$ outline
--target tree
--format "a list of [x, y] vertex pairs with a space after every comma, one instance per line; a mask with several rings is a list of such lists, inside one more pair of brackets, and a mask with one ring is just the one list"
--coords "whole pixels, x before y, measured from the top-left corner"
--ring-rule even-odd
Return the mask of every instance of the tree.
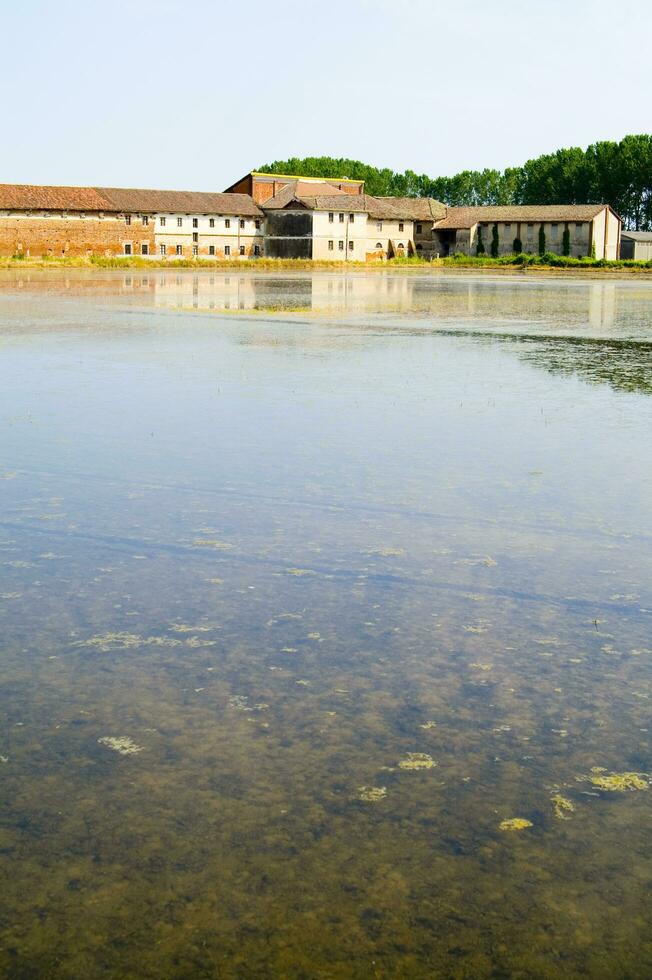
[[546, 251], [546, 237], [544, 228], [543, 224], [539, 226], [538, 239], [538, 247], [539, 255], [544, 255]]
[[513, 250], [514, 254], [521, 254], [523, 251], [522, 242], [520, 238], [516, 237], [513, 242]]
[[599, 141], [583, 150], [578, 147], [563, 148], [527, 161], [522, 166], [506, 168], [503, 172], [493, 169], [465, 170], [451, 176], [431, 177], [406, 169], [403, 173], [386, 168], [377, 168], [356, 160], [324, 156], [288, 159], [259, 167], [262, 172], [303, 176], [346, 177], [364, 180], [366, 193], [378, 196], [432, 197], [450, 206], [470, 206], [500, 204], [560, 204], [609, 203], [623, 219], [626, 227], [641, 230], [652, 230], [652, 134], [631, 134], [619, 141]]
[[483, 240], [482, 235], [482, 227], [483, 226], [479, 225], [477, 234], [476, 255], [480, 256], [485, 254], [485, 249]]
[[494, 224], [492, 230], [491, 255], [493, 258], [497, 258], [499, 253], [499, 237], [498, 228], [497, 224]]
[[562, 253], [565, 257], [570, 255], [570, 232], [568, 224], [566, 224], [563, 232], [562, 241]]

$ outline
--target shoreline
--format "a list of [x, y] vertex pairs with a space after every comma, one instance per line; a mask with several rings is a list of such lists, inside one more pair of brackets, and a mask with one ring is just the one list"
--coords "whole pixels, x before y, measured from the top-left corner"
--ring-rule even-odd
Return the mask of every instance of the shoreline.
[[446, 258], [429, 261], [389, 260], [382, 262], [347, 262], [300, 259], [216, 259], [162, 259], [133, 256], [104, 258], [95, 257], [47, 258], [17, 257], [0, 257], [0, 270], [67, 270], [72, 269], [89, 270], [188, 271], [254, 271], [261, 272], [290, 271], [369, 272], [374, 274], [390, 270], [394, 272], [437, 274], [443, 272], [494, 274], [512, 276], [546, 276], [584, 278], [647, 277], [652, 275], [652, 264], [615, 261], [607, 264], [593, 263], [566, 265], [555, 265], [539, 263], [509, 263], [499, 260], [466, 261]]

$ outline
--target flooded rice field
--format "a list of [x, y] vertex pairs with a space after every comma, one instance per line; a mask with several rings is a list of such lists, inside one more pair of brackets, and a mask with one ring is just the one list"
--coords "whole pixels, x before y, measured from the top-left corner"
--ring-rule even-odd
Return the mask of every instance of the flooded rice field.
[[0, 664], [0, 975], [19, 980], [254, 978], [635, 978], [652, 976], [652, 284], [392, 272], [277, 274], [168, 272], [0, 272]]

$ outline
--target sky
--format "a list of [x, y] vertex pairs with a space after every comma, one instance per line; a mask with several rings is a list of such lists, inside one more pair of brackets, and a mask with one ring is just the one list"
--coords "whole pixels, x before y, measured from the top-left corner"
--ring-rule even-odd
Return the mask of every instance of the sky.
[[518, 4], [511, 0], [333, 0], [321, 4], [305, 0], [191, 0], [103, 0], [0, 0], [2, 122], [0, 126], [0, 182], [222, 190], [250, 170], [275, 160], [312, 155], [342, 156], [401, 171], [407, 168], [434, 177], [465, 169], [504, 168], [555, 149], [652, 131], [652, 77], [647, 56], [652, 38], [652, 3], [634, 0], [551, 0]]

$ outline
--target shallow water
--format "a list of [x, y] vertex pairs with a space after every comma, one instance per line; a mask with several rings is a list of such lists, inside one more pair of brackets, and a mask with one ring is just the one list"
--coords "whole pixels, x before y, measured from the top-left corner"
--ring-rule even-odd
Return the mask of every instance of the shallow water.
[[[13, 978], [347, 978], [646, 977], [652, 975], [652, 862], [650, 858], [652, 685], [652, 283], [391, 273], [231, 274], [82, 272], [0, 273], [2, 455], [0, 459], [0, 760], [1, 974]], [[624, 772], [630, 789], [607, 788]]]

